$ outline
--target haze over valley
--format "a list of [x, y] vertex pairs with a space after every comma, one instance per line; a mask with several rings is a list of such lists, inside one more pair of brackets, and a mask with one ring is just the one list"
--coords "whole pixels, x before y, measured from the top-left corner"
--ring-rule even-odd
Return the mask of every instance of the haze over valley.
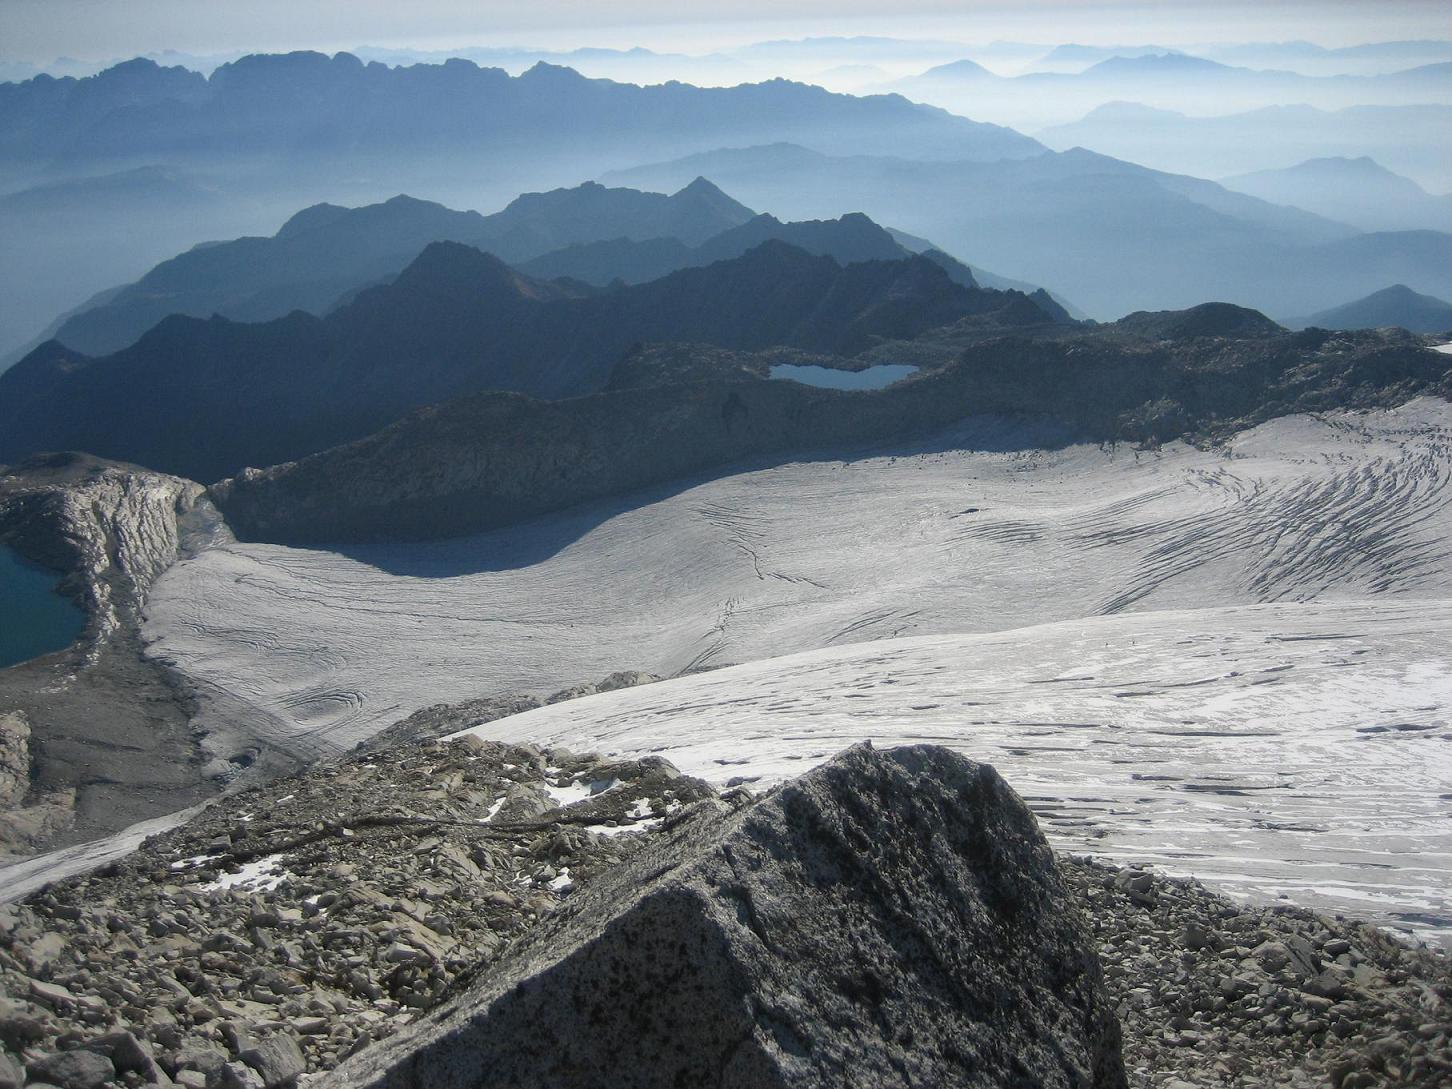
[[1153, 1089], [1445, 1086], [1452, 1071], [1452, 17], [1435, 2], [1130, 5], [1126, 3], [741, 5], [696, 9], [361, 3], [107, 6], [15, 0], [0, 18], [0, 1089], [682, 1085], [1011, 1085]]

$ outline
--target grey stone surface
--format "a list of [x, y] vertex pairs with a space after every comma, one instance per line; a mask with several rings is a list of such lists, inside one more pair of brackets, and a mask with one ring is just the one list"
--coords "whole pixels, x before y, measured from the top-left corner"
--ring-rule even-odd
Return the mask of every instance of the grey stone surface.
[[915, 1085], [1102, 1089], [1125, 1085], [1118, 1025], [1102, 987], [1099, 966], [1055, 862], [1028, 809], [994, 771], [939, 748], [922, 746], [879, 752], [860, 745], [760, 801], [701, 814], [589, 888], [531, 934], [512, 957], [437, 1015], [350, 1059], [318, 1084], [393, 1089], [574, 1086], [875, 1087]]
[[272, 1089], [292, 1082], [306, 1070], [306, 1063], [296, 1040], [290, 1035], [278, 1034], [269, 1037], [242, 1051], [239, 1058], [260, 1075], [267, 1089]]
[[114, 1078], [116, 1071], [110, 1059], [94, 1051], [79, 1049], [46, 1056], [26, 1065], [30, 1081], [45, 1081], [65, 1089], [93, 1089]]

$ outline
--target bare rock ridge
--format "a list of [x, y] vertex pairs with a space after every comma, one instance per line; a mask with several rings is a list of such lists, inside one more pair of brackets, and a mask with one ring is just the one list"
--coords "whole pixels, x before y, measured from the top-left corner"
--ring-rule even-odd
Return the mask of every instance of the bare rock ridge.
[[179, 543], [178, 515], [193, 508], [204, 490], [194, 482], [128, 465], [107, 462], [81, 454], [63, 453], [38, 456], [0, 473], [0, 538], [34, 561], [65, 573], [70, 590], [92, 617], [88, 641], [96, 644], [138, 613], [153, 582], [176, 559]]
[[373, 435], [271, 468], [247, 471], [213, 486], [210, 494], [240, 538], [294, 544], [429, 538], [489, 529], [581, 502], [680, 479], [752, 458], [798, 457], [932, 433], [976, 412], [1048, 417], [1085, 440], [1159, 443], [1178, 438], [1213, 439], [1281, 415], [1401, 403], [1421, 393], [1452, 392], [1447, 359], [1410, 334], [1393, 331], [1230, 336], [1266, 320], [1240, 308], [1206, 307], [1174, 317], [1146, 315], [1146, 326], [1200, 329], [1176, 341], [1112, 325], [1091, 333], [997, 336], [934, 356], [922, 351], [923, 371], [880, 391], [841, 391], [766, 379], [769, 361], [789, 358], [853, 369], [864, 361], [722, 350], [696, 345], [648, 346], [616, 367], [622, 387], [564, 401], [543, 401], [512, 394], [486, 392], [421, 409]]
[[347, 1061], [319, 1084], [395, 1089], [507, 1086], [765, 1086], [1028, 1085], [1105, 1089], [1126, 1084], [1118, 1025], [1103, 987], [1100, 968], [1058, 868], [1027, 807], [992, 769], [929, 745], [879, 752], [864, 744], [734, 813], [723, 804], [701, 814], [586, 888], [531, 933], [508, 959], [440, 1012]]

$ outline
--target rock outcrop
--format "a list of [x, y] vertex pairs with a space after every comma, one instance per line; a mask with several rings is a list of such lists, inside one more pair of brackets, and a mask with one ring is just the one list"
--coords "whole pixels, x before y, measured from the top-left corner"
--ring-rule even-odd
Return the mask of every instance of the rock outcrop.
[[[197, 770], [187, 695], [167, 669], [143, 657], [139, 632], [142, 607], [154, 581], [178, 558], [182, 519], [195, 509], [203, 490], [191, 481], [74, 453], [42, 455], [0, 470], [0, 540], [27, 558], [62, 573], [60, 588], [86, 609], [87, 624], [80, 638], [67, 650], [0, 671], [0, 715], [22, 715], [31, 736], [21, 739], [14, 729], [5, 730], [7, 751], [25, 746], [25, 789], [13, 801], [0, 800], [0, 855], [28, 853], [70, 834], [79, 839], [114, 831], [134, 821], [189, 806], [210, 790]], [[19, 763], [4, 760], [11, 775], [21, 774]], [[3, 793], [16, 795], [18, 783]]]
[[91, 620], [86, 640], [94, 647], [139, 613], [152, 584], [178, 557], [180, 516], [193, 508], [203, 492], [201, 486], [184, 479], [74, 453], [44, 454], [6, 469], [0, 477], [0, 538], [32, 561], [66, 573], [65, 586], [87, 610]]
[[1103, 989], [1098, 964], [1053, 858], [1028, 809], [992, 769], [931, 746], [877, 752], [864, 744], [739, 811], [703, 814], [614, 873], [602, 877], [447, 1010], [344, 1064], [323, 1084], [397, 1089], [491, 1086], [882, 1086], [904, 1085], [1111, 1087], [1125, 1085], [1117, 1023]]
[[30, 760], [29, 741], [31, 733], [27, 719], [22, 712], [0, 713], [0, 811], [21, 804], [29, 790], [29, 772]]

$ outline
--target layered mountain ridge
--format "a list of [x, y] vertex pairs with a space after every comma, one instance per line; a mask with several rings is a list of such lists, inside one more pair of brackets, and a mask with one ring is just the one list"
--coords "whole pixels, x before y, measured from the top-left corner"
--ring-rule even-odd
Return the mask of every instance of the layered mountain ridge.
[[398, 196], [380, 204], [351, 209], [327, 204], [314, 205], [291, 216], [272, 238], [248, 237], [196, 248], [158, 265], [136, 282], [107, 292], [104, 298], [57, 322], [53, 336], [78, 351], [94, 354], [125, 348], [165, 316], [182, 314], [206, 318], [215, 313], [240, 321], [263, 321], [300, 309], [321, 315], [361, 287], [396, 276], [431, 241], [456, 241], [488, 250], [508, 262], [519, 262], [569, 245], [614, 237], [640, 241], [671, 237], [693, 246], [750, 220], [754, 214], [702, 178], [668, 196], [586, 183], [574, 188], [522, 195], [493, 215], [454, 211], [436, 203]]
[[1056, 320], [1019, 293], [995, 292], [955, 283], [940, 264], [920, 256], [844, 265], [773, 240], [737, 258], [603, 294], [584, 287], [531, 279], [478, 250], [456, 243], [433, 243], [392, 283], [367, 290], [323, 319], [300, 312], [259, 325], [171, 316], [121, 352], [94, 360], [51, 341], [0, 377], [0, 457], [17, 457], [41, 449], [78, 447], [209, 481], [243, 468], [289, 460], [365, 434], [417, 407], [484, 390], [510, 390], [548, 398], [575, 396], [603, 388], [615, 363], [640, 341], [696, 341], [749, 351], [778, 345], [852, 356], [878, 339], [910, 339], [933, 327], [1023, 301], [1045, 322]]

